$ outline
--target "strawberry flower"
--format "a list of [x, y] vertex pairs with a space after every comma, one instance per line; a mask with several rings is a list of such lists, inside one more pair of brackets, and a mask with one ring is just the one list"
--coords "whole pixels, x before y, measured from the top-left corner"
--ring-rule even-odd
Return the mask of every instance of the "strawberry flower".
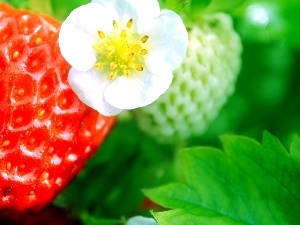
[[149, 105], [167, 90], [171, 83], [173, 76], [172, 71], [180, 65], [186, 53], [188, 40], [186, 29], [181, 18], [171, 10], [160, 10], [157, 0], [93, 0], [91, 3], [81, 6], [73, 11], [62, 24], [59, 37], [59, 43], [62, 54], [72, 67], [69, 72], [68, 78], [70, 86], [82, 101], [102, 114], [108, 116], [116, 115], [126, 109], [132, 109]]

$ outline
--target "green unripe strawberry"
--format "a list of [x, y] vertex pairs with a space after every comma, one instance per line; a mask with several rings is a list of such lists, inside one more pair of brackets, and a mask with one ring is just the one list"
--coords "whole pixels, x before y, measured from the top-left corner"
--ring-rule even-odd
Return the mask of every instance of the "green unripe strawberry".
[[134, 110], [134, 116], [140, 128], [146, 133], [162, 142], [174, 142], [179, 139], [183, 140], [191, 136], [199, 135], [205, 132], [209, 124], [218, 114], [221, 108], [226, 102], [229, 96], [233, 93], [235, 86], [235, 82], [241, 66], [241, 55], [242, 45], [238, 34], [234, 31], [231, 17], [223, 13], [204, 15], [200, 17], [198, 21], [194, 21], [188, 28], [189, 32], [189, 44], [186, 57], [180, 67], [174, 71], [174, 79], [169, 89], [155, 102], [148, 106]]

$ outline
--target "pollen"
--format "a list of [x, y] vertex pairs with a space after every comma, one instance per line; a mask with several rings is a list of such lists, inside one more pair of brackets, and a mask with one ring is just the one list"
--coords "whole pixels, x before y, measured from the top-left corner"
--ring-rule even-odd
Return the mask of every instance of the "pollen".
[[130, 70], [124, 70], [123, 72], [125, 76], [126, 74], [127, 78], [131, 73]]
[[133, 25], [133, 19], [130, 19], [127, 23], [126, 27], [127, 25], [127, 28], [131, 28]]
[[97, 61], [94, 65], [95, 69], [108, 71], [108, 77], [112, 80], [119, 76], [123, 75], [127, 77], [134, 73], [139, 73], [145, 69], [144, 60], [144, 56], [149, 53], [146, 43], [150, 36], [146, 35], [139, 35], [136, 31], [133, 25], [135, 20], [129, 19], [126, 24], [120, 23], [116, 20], [112, 20], [112, 25], [114, 29], [111, 33], [105, 33], [101, 30], [98, 30], [98, 34], [97, 34], [100, 39], [95, 43], [92, 46], [95, 51], [97, 55]]
[[114, 72], [110, 72], [109, 77], [111, 80], [115, 79], [117, 74]]
[[135, 66], [136, 70], [141, 71], [143, 71], [143, 65], [139, 64], [136, 64]]
[[120, 34], [121, 39], [122, 38], [126, 38], [127, 37], [127, 33], [126, 30], [122, 30]]
[[102, 69], [104, 66], [102, 62], [98, 62], [93, 66], [97, 69]]
[[99, 30], [98, 32], [98, 36], [102, 39], [105, 38], [105, 33], [103, 31]]
[[110, 69], [113, 70], [117, 68], [118, 66], [118, 64], [114, 61], [113, 60], [110, 64]]
[[116, 30], [118, 28], [118, 24], [114, 19], [113, 21], [113, 26]]
[[146, 35], [142, 37], [141, 40], [142, 43], [146, 43], [149, 38], [150, 37]]
[[145, 55], [149, 52], [145, 49], [142, 49], [140, 52], [141, 55]]

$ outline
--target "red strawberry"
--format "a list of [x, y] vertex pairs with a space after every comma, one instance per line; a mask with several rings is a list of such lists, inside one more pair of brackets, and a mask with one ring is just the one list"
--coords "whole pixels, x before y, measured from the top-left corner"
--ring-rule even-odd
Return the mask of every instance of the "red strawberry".
[[28, 210], [38, 210], [53, 200], [57, 195], [82, 168], [88, 159], [92, 156], [115, 122], [115, 117], [105, 117], [83, 104], [72, 91], [67, 81], [67, 74], [70, 67], [61, 55], [57, 42], [60, 23], [46, 16], [37, 15], [24, 10], [17, 10], [4, 3], [0, 3], [0, 213], [9, 212], [22, 212]]

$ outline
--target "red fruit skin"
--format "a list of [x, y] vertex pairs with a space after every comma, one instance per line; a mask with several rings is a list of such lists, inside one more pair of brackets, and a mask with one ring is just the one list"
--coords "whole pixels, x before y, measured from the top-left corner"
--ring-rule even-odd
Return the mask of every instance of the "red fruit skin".
[[61, 55], [57, 42], [60, 23], [49, 17], [34, 14], [24, 10], [17, 10], [4, 3], [0, 3], [0, 213], [9, 215], [23, 212], [29, 210], [34, 211], [40, 209], [49, 203], [58, 195], [83, 167], [87, 161], [95, 152], [115, 123], [116, 117], [105, 117], [82, 103], [71, 89], [67, 81], [67, 77], [70, 66]]

